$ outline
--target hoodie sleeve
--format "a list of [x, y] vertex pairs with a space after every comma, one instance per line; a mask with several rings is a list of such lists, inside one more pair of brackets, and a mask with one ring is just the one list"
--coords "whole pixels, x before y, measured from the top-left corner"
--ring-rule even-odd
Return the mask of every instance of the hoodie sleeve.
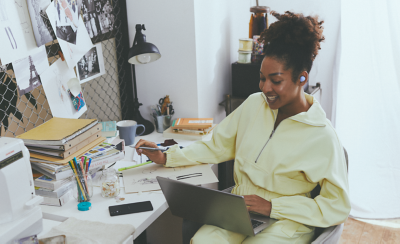
[[166, 167], [173, 167], [189, 165], [194, 165], [203, 163], [216, 164], [234, 159], [235, 157], [235, 152], [236, 138], [240, 116], [242, 112], [245, 103], [243, 103], [219, 124], [214, 128], [212, 138], [210, 141], [197, 141], [190, 145], [182, 149], [175, 145], [165, 152], [167, 155]]
[[341, 144], [336, 142], [336, 146], [328, 145], [320, 149], [324, 151], [322, 155], [327, 155], [317, 161], [309, 164], [312, 165], [320, 165], [317, 167], [309, 167], [305, 172], [308, 179], [312, 182], [318, 182], [321, 187], [320, 195], [313, 199], [303, 196], [287, 196], [276, 198], [271, 200], [272, 206], [270, 217], [277, 219], [289, 219], [302, 224], [319, 227], [327, 227], [343, 223], [348, 217], [350, 210], [350, 204], [348, 191], [347, 168], [343, 150]]

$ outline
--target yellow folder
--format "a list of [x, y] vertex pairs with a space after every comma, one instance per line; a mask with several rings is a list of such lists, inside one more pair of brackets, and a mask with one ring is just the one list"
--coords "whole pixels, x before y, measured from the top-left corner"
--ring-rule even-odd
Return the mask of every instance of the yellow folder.
[[18, 136], [19, 139], [23, 139], [25, 143], [32, 144], [63, 145], [66, 141], [70, 140], [86, 131], [98, 123], [96, 119], [74, 119], [60, 118], [54, 117], [46, 122]]

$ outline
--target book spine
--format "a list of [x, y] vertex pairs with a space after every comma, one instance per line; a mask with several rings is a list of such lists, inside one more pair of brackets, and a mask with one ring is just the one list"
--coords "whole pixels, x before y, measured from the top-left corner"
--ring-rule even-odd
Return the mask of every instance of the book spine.
[[43, 198], [43, 202], [40, 204], [43, 205], [60, 206], [62, 206], [66, 204], [72, 197], [72, 189], [68, 189], [70, 190], [65, 193], [65, 194], [58, 198], [44, 197]]

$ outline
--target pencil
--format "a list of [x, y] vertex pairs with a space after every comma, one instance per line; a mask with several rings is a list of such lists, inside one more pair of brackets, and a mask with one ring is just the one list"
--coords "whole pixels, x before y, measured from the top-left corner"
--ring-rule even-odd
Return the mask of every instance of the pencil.
[[78, 181], [79, 185], [82, 191], [82, 194], [84, 198], [84, 200], [87, 200], [86, 195], [85, 186], [83, 184], [81, 177], [80, 178], [79, 173], [82, 177], [82, 173], [81, 175], [79, 168], [78, 164], [79, 165], [76, 159], [76, 157], [74, 157], [73, 162], [74, 160], [76, 170], [77, 172], [77, 176], [76, 174]]
[[75, 158], [72, 160], [69, 162], [71, 167], [73, 169], [76, 179], [78, 187], [79, 185], [78, 190], [78, 192], [80, 188], [81, 194], [81, 195], [84, 199], [82, 200], [86, 200], [86, 199], [83, 193], [83, 189], [80, 183], [80, 182], [79, 178], [78, 173], [74, 165], [75, 161], [74, 163], [74, 159], [75, 159], [76, 162], [76, 159]]

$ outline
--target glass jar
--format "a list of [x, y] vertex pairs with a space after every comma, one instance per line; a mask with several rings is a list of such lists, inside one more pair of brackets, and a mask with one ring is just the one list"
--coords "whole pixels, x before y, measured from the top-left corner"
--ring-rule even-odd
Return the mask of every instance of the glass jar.
[[101, 194], [103, 197], [107, 197], [112, 198], [118, 196], [120, 193], [119, 178], [114, 168], [107, 168], [109, 169], [104, 169], [101, 178]]
[[89, 202], [91, 199], [93, 195], [93, 187], [92, 178], [90, 174], [84, 174], [86, 173], [81, 174], [77, 173], [79, 174], [75, 174], [72, 176], [74, 183], [72, 189], [72, 193], [74, 198], [79, 202]]

